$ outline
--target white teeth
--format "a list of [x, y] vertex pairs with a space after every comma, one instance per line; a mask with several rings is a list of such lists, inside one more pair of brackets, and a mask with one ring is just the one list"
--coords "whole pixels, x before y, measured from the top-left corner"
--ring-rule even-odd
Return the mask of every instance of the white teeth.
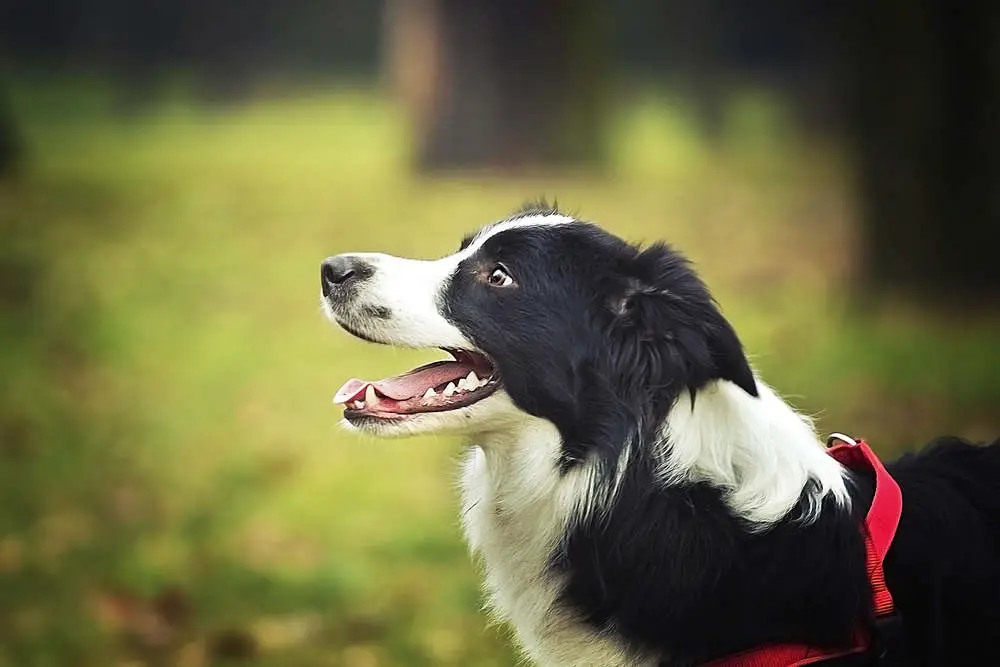
[[363, 401], [355, 401], [353, 405], [354, 409], [358, 410], [362, 410], [365, 406], [365, 402]]
[[449, 382], [449, 383], [446, 387], [442, 392], [445, 397], [449, 397], [456, 393], [456, 387], [453, 382]]
[[434, 391], [433, 387], [429, 387], [423, 396], [423, 398], [428, 399], [435, 397], [438, 394]]
[[480, 386], [480, 380], [474, 371], [470, 371], [467, 377], [461, 379], [458, 383], [458, 391], [472, 391], [476, 389]]
[[368, 385], [365, 395], [365, 400], [364, 402], [366, 405], [373, 406], [378, 403], [379, 399], [375, 392], [373, 385]]

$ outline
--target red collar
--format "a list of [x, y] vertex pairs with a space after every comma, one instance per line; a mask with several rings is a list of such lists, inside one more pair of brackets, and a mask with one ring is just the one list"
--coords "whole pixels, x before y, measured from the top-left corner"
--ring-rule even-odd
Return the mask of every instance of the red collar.
[[[890, 616], [895, 612], [893, 600], [885, 582], [882, 564], [894, 537], [902, 511], [902, 497], [900, 488], [874, 452], [864, 440], [858, 441], [840, 434], [833, 434], [828, 441], [828, 453], [847, 468], [873, 471], [875, 478], [875, 490], [873, 500], [864, 522], [867, 571], [872, 590], [876, 618]], [[822, 649], [801, 644], [787, 644], [769, 645], [712, 661], [705, 667], [801, 667], [867, 651], [872, 641], [867, 632], [857, 631], [853, 639], [853, 646], [847, 649]]]

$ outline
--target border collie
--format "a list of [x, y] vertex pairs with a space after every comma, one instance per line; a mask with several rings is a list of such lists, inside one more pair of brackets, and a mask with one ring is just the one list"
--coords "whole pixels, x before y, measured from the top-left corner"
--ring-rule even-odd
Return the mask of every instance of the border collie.
[[[462, 433], [471, 444], [462, 469], [462, 522], [470, 547], [483, 563], [490, 607], [512, 625], [526, 656], [540, 665], [695, 665], [768, 643], [791, 641], [822, 647], [848, 646], [858, 624], [872, 624], [873, 614], [861, 522], [873, 495], [873, 479], [847, 470], [825, 452], [809, 422], [754, 374], [736, 334], [687, 260], [667, 245], [635, 246], [546, 205], [536, 203], [465, 238], [456, 253], [428, 262], [372, 253], [340, 254], [321, 263], [322, 306], [328, 317], [357, 338], [384, 345], [442, 349], [453, 357], [380, 381], [351, 379], [336, 394], [347, 428], [383, 437], [442, 432]], [[917, 665], [1000, 665], [1000, 467], [1000, 442], [984, 447], [946, 437], [888, 466], [903, 492], [903, 515], [885, 565], [886, 579], [902, 617], [909, 659]]]

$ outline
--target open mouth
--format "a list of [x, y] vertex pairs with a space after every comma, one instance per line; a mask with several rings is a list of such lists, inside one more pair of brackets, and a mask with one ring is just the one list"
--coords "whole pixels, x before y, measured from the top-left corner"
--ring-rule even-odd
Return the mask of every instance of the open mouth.
[[374, 381], [351, 379], [337, 391], [332, 402], [345, 405], [344, 415], [348, 420], [361, 418], [400, 419], [412, 414], [448, 411], [468, 406], [491, 395], [500, 385], [500, 380], [491, 362], [482, 353], [455, 349], [444, 349], [454, 358], [424, 365], [400, 375]]

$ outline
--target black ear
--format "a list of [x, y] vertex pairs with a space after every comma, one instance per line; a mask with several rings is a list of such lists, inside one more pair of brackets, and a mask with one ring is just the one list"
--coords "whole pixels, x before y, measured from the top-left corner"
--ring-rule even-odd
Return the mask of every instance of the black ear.
[[737, 334], [719, 310], [710, 293], [687, 259], [664, 244], [655, 244], [636, 253], [622, 270], [625, 279], [614, 291], [615, 296], [609, 304], [616, 321], [638, 333], [640, 340], [669, 348], [683, 360], [686, 384], [694, 390], [711, 380], [720, 379], [732, 382], [754, 398], [759, 395], [755, 379]]
[[716, 310], [715, 315], [707, 333], [709, 350], [717, 378], [730, 381], [738, 386], [751, 396], [757, 397], [759, 394], [754, 376], [747, 359], [742, 345], [734, 329], [724, 317]]

